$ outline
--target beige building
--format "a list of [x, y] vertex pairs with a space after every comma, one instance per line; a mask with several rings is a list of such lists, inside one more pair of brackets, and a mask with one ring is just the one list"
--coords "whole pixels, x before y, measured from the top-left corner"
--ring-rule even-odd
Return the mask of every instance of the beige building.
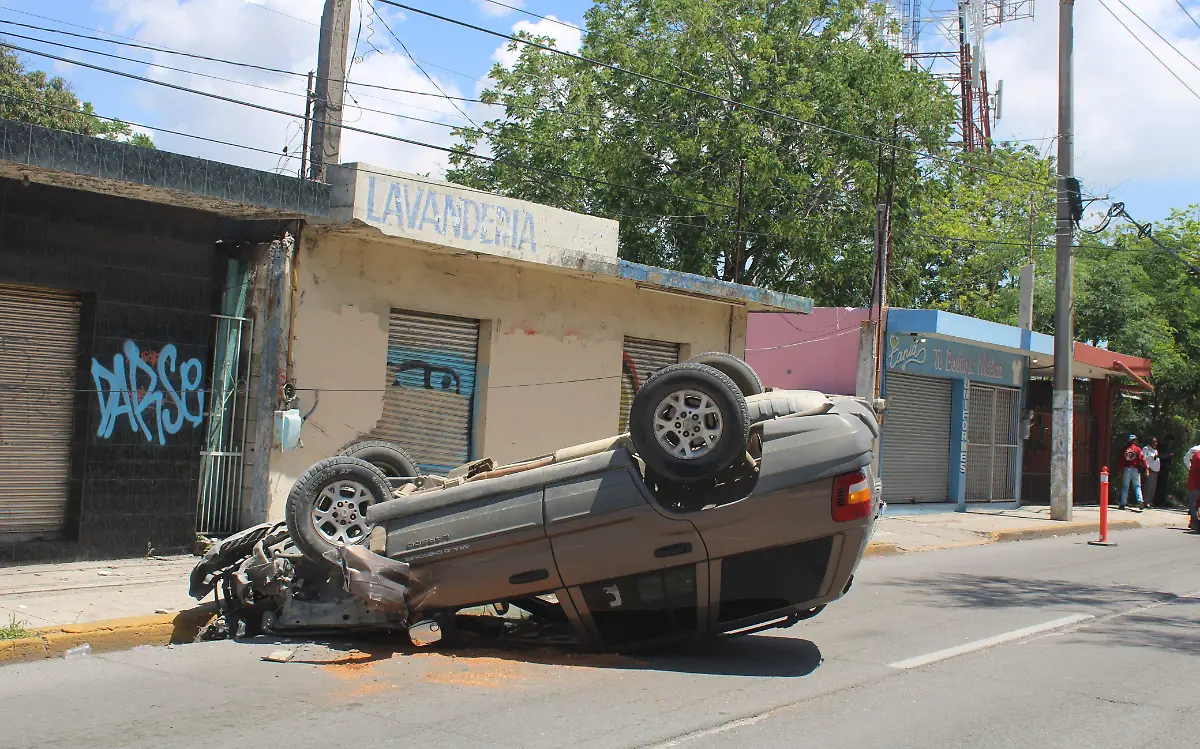
[[618, 223], [359, 164], [349, 164], [333, 174], [333, 222], [306, 226], [295, 249], [289, 373], [304, 420], [299, 450], [271, 454], [269, 518], [281, 519], [287, 494], [296, 478], [315, 462], [368, 435], [398, 441], [427, 471], [440, 472], [479, 456], [508, 462], [621, 432], [631, 394], [652, 370], [707, 350], [744, 354], [748, 313], [759, 310], [810, 312], [810, 300], [622, 261], [617, 258]]

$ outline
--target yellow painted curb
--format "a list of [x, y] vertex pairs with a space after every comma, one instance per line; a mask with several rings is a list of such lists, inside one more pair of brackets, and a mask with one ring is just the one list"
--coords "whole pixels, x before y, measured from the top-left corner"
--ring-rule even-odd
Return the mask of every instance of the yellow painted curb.
[[872, 542], [868, 544], [863, 557], [877, 557], [894, 555], [903, 553], [905, 551], [893, 543], [879, 542]]
[[68, 649], [88, 643], [94, 652], [113, 652], [145, 645], [158, 646], [194, 642], [200, 629], [217, 614], [213, 603], [198, 607], [171, 614], [116, 619], [96, 622], [48, 627], [34, 630], [36, 636], [14, 640], [0, 641], [0, 664], [57, 657]]
[[[987, 534], [993, 542], [1001, 542], [1040, 539], [1059, 536], [1078, 535], [1093, 533], [1098, 534], [1099, 530], [1098, 523], [1083, 522], [1078, 523], [1054, 524], [1032, 528], [1027, 528], [993, 532]], [[1143, 527], [1137, 520], [1117, 520], [1109, 521], [1109, 531], [1134, 529]]]

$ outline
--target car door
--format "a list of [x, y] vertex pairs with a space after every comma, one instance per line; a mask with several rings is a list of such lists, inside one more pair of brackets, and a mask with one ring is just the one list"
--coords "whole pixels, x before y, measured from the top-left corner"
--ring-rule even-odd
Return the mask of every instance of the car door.
[[638, 470], [627, 452], [620, 450], [589, 459], [595, 468], [546, 486], [544, 504], [546, 525], [558, 570], [575, 606], [593, 636], [610, 646], [697, 635], [707, 619], [707, 555], [701, 536], [691, 522], [659, 510], [643, 490]]

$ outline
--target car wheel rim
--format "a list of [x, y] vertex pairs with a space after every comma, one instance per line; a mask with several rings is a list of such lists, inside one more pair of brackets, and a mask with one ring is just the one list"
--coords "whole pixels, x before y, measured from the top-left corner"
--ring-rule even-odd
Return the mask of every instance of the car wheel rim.
[[321, 491], [313, 505], [312, 516], [313, 525], [322, 538], [333, 545], [354, 545], [365, 540], [371, 529], [366, 519], [366, 511], [374, 502], [374, 496], [364, 484], [352, 480], [342, 480], [330, 484]]
[[673, 457], [684, 460], [693, 460], [703, 457], [712, 451], [723, 435], [723, 422], [720, 409], [709, 395], [698, 390], [686, 389], [670, 393], [660, 401], [655, 411], [654, 422], [654, 434], [660, 446]]

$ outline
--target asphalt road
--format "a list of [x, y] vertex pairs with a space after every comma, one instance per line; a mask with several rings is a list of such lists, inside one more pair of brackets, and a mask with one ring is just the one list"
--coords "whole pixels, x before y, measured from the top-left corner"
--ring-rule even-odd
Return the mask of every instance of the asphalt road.
[[373, 645], [373, 656], [356, 659], [314, 645], [299, 654], [310, 663], [261, 661], [277, 645], [221, 642], [0, 667], [0, 745], [7, 747], [365, 747], [369, 746], [644, 747], [1194, 747], [1200, 744], [1200, 537], [1167, 528], [1115, 533], [1116, 548], [1091, 547], [1079, 536], [916, 554], [865, 561], [851, 594], [808, 623], [685, 652], [636, 657], [565, 655], [554, 651], [394, 654]]

